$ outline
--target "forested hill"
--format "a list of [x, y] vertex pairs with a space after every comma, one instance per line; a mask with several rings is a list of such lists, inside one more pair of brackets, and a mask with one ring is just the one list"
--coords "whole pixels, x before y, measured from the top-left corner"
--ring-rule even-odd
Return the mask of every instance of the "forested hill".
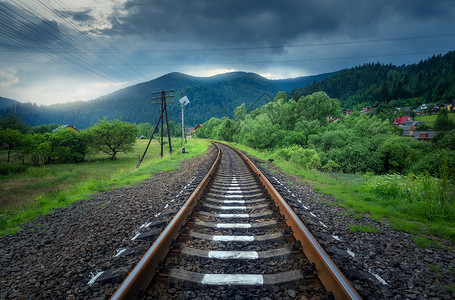
[[368, 64], [350, 69], [344, 70], [326, 79], [306, 86], [298, 90], [299, 95], [307, 95], [317, 91], [325, 91], [330, 97], [339, 99], [343, 108], [355, 108], [364, 105], [381, 106], [412, 106], [424, 103], [442, 103], [455, 98], [455, 52], [451, 51], [445, 55], [434, 56], [424, 61], [406, 66], [401, 66], [374, 64]]
[[0, 98], [0, 109], [5, 109], [3, 108], [11, 107], [20, 102], [17, 101], [12, 99], [1, 97]]
[[105, 116], [112, 120], [116, 118], [126, 121], [136, 123], [148, 122], [155, 123], [159, 116], [159, 105], [152, 105], [152, 97], [159, 96], [151, 94], [156, 91], [174, 89], [174, 98], [169, 99], [175, 102], [169, 105], [168, 110], [169, 119], [177, 123], [181, 121], [180, 107], [178, 100], [185, 95], [191, 100], [190, 104], [186, 107], [185, 118], [187, 124], [192, 125], [204, 122], [212, 117], [232, 116], [232, 111], [244, 102], [249, 109], [257, 108], [273, 98], [279, 90], [290, 90], [329, 76], [329, 74], [324, 74], [317, 76], [302, 77], [288, 80], [269, 80], [255, 73], [233, 72], [209, 77], [195, 77], [180, 73], [171, 73], [150, 81], [131, 86], [87, 102], [76, 102], [46, 106], [40, 106], [30, 103], [16, 105], [15, 109], [7, 108], [0, 111], [0, 118], [10, 113], [17, 115], [25, 122], [31, 125], [36, 125], [53, 123], [70, 124], [78, 128], [86, 128], [96, 123]]

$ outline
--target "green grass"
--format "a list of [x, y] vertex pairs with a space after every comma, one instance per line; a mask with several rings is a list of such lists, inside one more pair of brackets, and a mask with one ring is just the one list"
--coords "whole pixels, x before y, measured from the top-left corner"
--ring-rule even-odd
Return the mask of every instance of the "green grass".
[[372, 226], [352, 224], [348, 226], [351, 233], [359, 232], [370, 233], [378, 233], [380, 230], [377, 228]]
[[[436, 119], [438, 115], [436, 114], [432, 114], [434, 115], [417, 116], [414, 118], [416, 122], [417, 121], [424, 121], [430, 127], [434, 127]], [[448, 114], [449, 118], [455, 121], [455, 112], [454, 114], [453, 112]]]
[[[411, 203], [406, 204], [396, 199], [381, 196], [366, 187], [371, 180], [381, 176], [365, 174], [352, 174], [326, 173], [315, 170], [310, 170], [301, 168], [292, 163], [273, 155], [269, 150], [263, 152], [238, 144], [237, 148], [250, 154], [262, 160], [266, 161], [270, 158], [274, 159], [273, 165], [285, 173], [297, 176], [304, 182], [311, 184], [315, 190], [327, 195], [333, 196], [336, 200], [329, 205], [340, 206], [344, 208], [350, 213], [354, 215], [368, 215], [374, 219], [387, 222], [393, 230], [401, 230], [419, 236], [438, 236], [455, 243], [455, 218], [437, 218], [432, 215], [432, 209], [423, 210], [425, 203], [421, 204]], [[422, 217], [421, 213], [428, 214], [428, 217]], [[450, 207], [453, 212], [455, 202]], [[270, 163], [266, 162], [264, 168]], [[423, 245], [418, 240], [417, 244]]]
[[136, 169], [136, 165], [146, 146], [148, 140], [138, 140], [132, 153], [120, 153], [115, 161], [110, 160], [107, 155], [98, 154], [89, 156], [86, 162], [78, 164], [59, 164], [28, 168], [25, 172], [0, 179], [0, 235], [16, 232], [24, 224], [40, 215], [52, 212], [55, 207], [65, 207], [73, 202], [88, 198], [90, 194], [100, 191], [104, 191], [124, 186], [137, 184], [159, 172], [173, 171], [179, 167], [181, 160], [204, 154], [210, 144], [209, 140], [191, 139], [185, 145], [186, 153], [182, 155], [177, 138], [173, 143], [174, 153], [170, 156], [167, 150], [163, 159], [159, 157], [160, 145], [153, 141], [139, 169]]

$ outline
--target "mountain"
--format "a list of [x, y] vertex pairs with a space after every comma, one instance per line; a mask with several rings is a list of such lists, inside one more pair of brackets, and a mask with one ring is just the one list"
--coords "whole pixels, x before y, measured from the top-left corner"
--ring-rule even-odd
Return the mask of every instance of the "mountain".
[[315, 82], [319, 82], [329, 77], [338, 73], [340, 72], [338, 70], [337, 72], [325, 73], [317, 75], [305, 76], [294, 78], [273, 80], [274, 83], [279, 86], [280, 90], [283, 91], [290, 91], [304, 87]]
[[[21, 120], [31, 125], [36, 125], [54, 123], [70, 124], [78, 128], [86, 128], [96, 123], [104, 117], [111, 119], [117, 118], [126, 121], [136, 123], [148, 122], [155, 123], [159, 117], [161, 107], [152, 103], [160, 101], [151, 99], [160, 95], [152, 93], [164, 90], [175, 90], [168, 94], [175, 96], [167, 101], [175, 102], [168, 105], [168, 113], [169, 119], [179, 123], [181, 119], [181, 109], [178, 100], [185, 95], [190, 99], [190, 104], [185, 107], [185, 123], [192, 125], [205, 122], [212, 117], [232, 116], [234, 109], [243, 103], [251, 110], [264, 104], [274, 98], [278, 91], [314, 82], [317, 77], [312, 77], [305, 82], [305, 77], [290, 79], [290, 83], [285, 80], [269, 80], [255, 73], [239, 72], [234, 72], [207, 77], [196, 77], [180, 73], [174, 72], [149, 81], [130, 86], [90, 101], [40, 106], [30, 103], [17, 105], [15, 114], [19, 116]], [[0, 117], [13, 112], [9, 107], [0, 111]]]
[[[344, 108], [353, 108], [365, 105], [371, 105], [377, 107], [390, 108], [402, 106], [409, 106], [416, 107], [423, 103], [445, 103], [449, 100], [455, 99], [455, 50], [443, 55], [435, 55], [418, 63], [405, 66], [383, 65], [378, 63], [374, 64], [367, 64], [353, 68], [340, 71], [336, 74], [325, 79], [306, 86], [298, 90], [299, 95], [306, 95], [318, 91], [325, 91], [330, 97], [339, 99]], [[295, 95], [290, 92], [290, 96]]]
[[16, 104], [21, 103], [17, 101], [12, 99], [1, 97], [0, 98], [0, 109], [2, 109], [14, 106]]

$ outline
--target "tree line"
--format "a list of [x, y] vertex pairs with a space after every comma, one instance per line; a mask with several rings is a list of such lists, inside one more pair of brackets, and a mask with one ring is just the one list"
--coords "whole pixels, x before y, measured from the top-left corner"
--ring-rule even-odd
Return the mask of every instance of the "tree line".
[[[446, 127], [442, 126], [438, 136], [430, 143], [403, 136], [398, 128], [392, 125], [390, 121], [376, 116], [367, 116], [357, 112], [350, 116], [342, 118], [335, 122], [331, 121], [341, 116], [340, 101], [330, 97], [324, 92], [316, 92], [310, 95], [290, 98], [283, 92], [279, 92], [273, 100], [248, 114], [243, 104], [234, 110], [234, 118], [212, 118], [206, 122], [198, 132], [198, 136], [240, 143], [258, 149], [269, 151], [271, 157], [278, 156], [293, 162], [300, 167], [317, 169], [330, 172], [359, 173], [371, 172], [376, 174], [395, 173], [405, 174], [426, 172], [435, 176], [440, 176], [442, 168], [455, 170], [455, 126], [443, 112], [438, 118], [437, 124], [453, 124]], [[450, 176], [455, 179], [453, 171]]]
[[[137, 138], [141, 136], [149, 138], [154, 128], [150, 123], [133, 124], [115, 119], [111, 120], [103, 119], [93, 126], [78, 132], [68, 129], [63, 129], [53, 132], [59, 125], [55, 123], [30, 127], [25, 124], [17, 116], [9, 115], [5, 118], [0, 120], [0, 146], [6, 153], [6, 159], [7, 165], [3, 164], [1, 170], [2, 176], [10, 172], [25, 170], [27, 164], [37, 166], [54, 163], [79, 163], [85, 161], [87, 154], [101, 152], [106, 154], [112, 160], [116, 159], [118, 152], [130, 152]], [[181, 136], [181, 126], [171, 121], [169, 127], [172, 136]], [[22, 166], [9, 164], [13, 157], [21, 162]], [[164, 135], [167, 136], [167, 129], [165, 125]], [[159, 137], [159, 131], [155, 137]]]
[[291, 92], [292, 96], [296, 93], [300, 95], [310, 94], [317, 91], [324, 91], [331, 97], [339, 99], [343, 108], [358, 109], [365, 105], [384, 108], [393, 108], [403, 106], [413, 106], [414, 108], [423, 103], [434, 103], [441, 104], [455, 98], [455, 52], [451, 51], [444, 55], [435, 55], [428, 59], [415, 64], [404, 66], [385, 65], [378, 63], [371, 63], [342, 71], [321, 81], [316, 82]]

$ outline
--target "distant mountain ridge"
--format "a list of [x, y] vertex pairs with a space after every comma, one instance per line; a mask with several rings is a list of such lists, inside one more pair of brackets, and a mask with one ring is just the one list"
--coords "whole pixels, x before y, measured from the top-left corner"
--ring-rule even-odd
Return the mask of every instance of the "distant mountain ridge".
[[235, 108], [243, 103], [248, 107], [253, 109], [271, 100], [279, 90], [289, 91], [328, 77], [329, 74], [278, 80], [270, 80], [255, 73], [241, 72], [234, 72], [216, 75], [209, 77], [197, 77], [177, 72], [173, 72], [149, 81], [130, 86], [86, 102], [76, 102], [44, 106], [28, 103], [17, 105], [15, 113], [9, 108], [0, 109], [0, 117], [13, 113], [17, 115], [25, 122], [31, 125], [36, 125], [54, 123], [70, 124], [78, 128], [86, 128], [96, 123], [104, 117], [136, 123], [148, 122], [155, 123], [159, 116], [159, 106], [153, 104], [152, 98], [157, 96], [152, 93], [164, 90], [174, 90], [174, 103], [168, 106], [169, 119], [180, 123], [180, 107], [177, 100], [186, 95], [190, 99], [190, 103], [187, 107], [185, 115], [186, 123], [192, 125], [205, 122], [212, 117], [231, 117]]

